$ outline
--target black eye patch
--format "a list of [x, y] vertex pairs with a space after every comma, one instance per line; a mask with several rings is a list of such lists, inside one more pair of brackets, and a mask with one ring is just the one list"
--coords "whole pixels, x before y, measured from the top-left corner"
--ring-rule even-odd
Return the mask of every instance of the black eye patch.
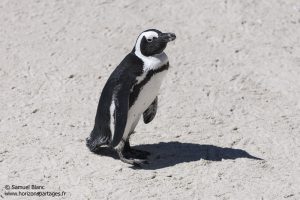
[[161, 53], [165, 48], [167, 43], [160, 40], [157, 37], [149, 38], [148, 39], [144, 36], [141, 41], [140, 48], [141, 53], [146, 56], [150, 56], [152, 55]]
[[148, 41], [146, 42], [151, 42], [157, 39], [157, 37], [154, 37], [152, 38], [145, 39]]

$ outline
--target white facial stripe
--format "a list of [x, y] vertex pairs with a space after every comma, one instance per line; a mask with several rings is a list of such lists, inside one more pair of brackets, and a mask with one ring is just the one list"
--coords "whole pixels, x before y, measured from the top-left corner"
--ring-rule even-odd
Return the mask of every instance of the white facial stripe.
[[152, 39], [154, 37], [158, 37], [158, 33], [157, 33], [153, 31], [148, 31], [143, 33], [142, 33], [140, 37], [142, 38], [144, 35], [146, 38], [147, 39]]

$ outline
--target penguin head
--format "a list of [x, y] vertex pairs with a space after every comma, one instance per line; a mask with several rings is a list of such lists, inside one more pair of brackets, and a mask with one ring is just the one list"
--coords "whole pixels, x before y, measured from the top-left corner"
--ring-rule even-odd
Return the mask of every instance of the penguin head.
[[166, 47], [168, 42], [172, 41], [176, 39], [176, 35], [173, 33], [162, 33], [161, 31], [154, 29], [150, 29], [141, 33], [138, 38], [134, 49], [135, 53], [141, 54], [144, 56], [153, 56], [153, 55], [162, 53]]

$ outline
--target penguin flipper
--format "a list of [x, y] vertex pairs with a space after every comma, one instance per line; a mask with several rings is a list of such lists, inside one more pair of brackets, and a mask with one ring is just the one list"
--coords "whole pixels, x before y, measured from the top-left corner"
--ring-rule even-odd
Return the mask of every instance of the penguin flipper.
[[143, 117], [144, 123], [147, 124], [153, 120], [155, 116], [157, 111], [157, 107], [158, 97], [156, 97], [154, 101], [151, 104], [146, 110], [145, 112], [144, 110]]
[[115, 147], [116, 146], [119, 144], [123, 136], [125, 129], [127, 121], [127, 117], [129, 108], [129, 100], [130, 90], [128, 89], [120, 88], [120, 89], [117, 93], [115, 99], [115, 126], [114, 135], [112, 139], [111, 146]]

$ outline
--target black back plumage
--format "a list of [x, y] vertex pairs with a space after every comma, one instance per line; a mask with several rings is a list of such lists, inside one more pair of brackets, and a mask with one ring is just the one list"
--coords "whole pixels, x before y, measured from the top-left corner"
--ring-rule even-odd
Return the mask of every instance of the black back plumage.
[[[91, 151], [95, 151], [99, 145], [103, 145], [110, 144], [112, 139], [111, 136], [112, 134], [109, 127], [110, 121], [110, 107], [112, 99], [113, 94], [116, 90], [120, 91], [116, 94], [117, 103], [116, 107], [122, 108], [122, 104], [129, 104], [129, 100], [128, 96], [131, 88], [136, 82], [136, 77], [141, 75], [143, 72], [143, 63], [141, 59], [136, 56], [133, 52], [129, 53], [117, 67], [110, 76], [105, 85], [102, 91], [98, 105], [97, 112], [95, 119], [95, 124], [90, 136], [87, 140], [87, 145]], [[117, 120], [116, 123], [120, 123], [120, 125], [115, 127], [125, 127], [127, 118], [119, 122]], [[125, 115], [125, 113], [114, 113], [117, 114], [121, 114]], [[126, 113], [127, 116], [127, 111], [125, 110]]]

